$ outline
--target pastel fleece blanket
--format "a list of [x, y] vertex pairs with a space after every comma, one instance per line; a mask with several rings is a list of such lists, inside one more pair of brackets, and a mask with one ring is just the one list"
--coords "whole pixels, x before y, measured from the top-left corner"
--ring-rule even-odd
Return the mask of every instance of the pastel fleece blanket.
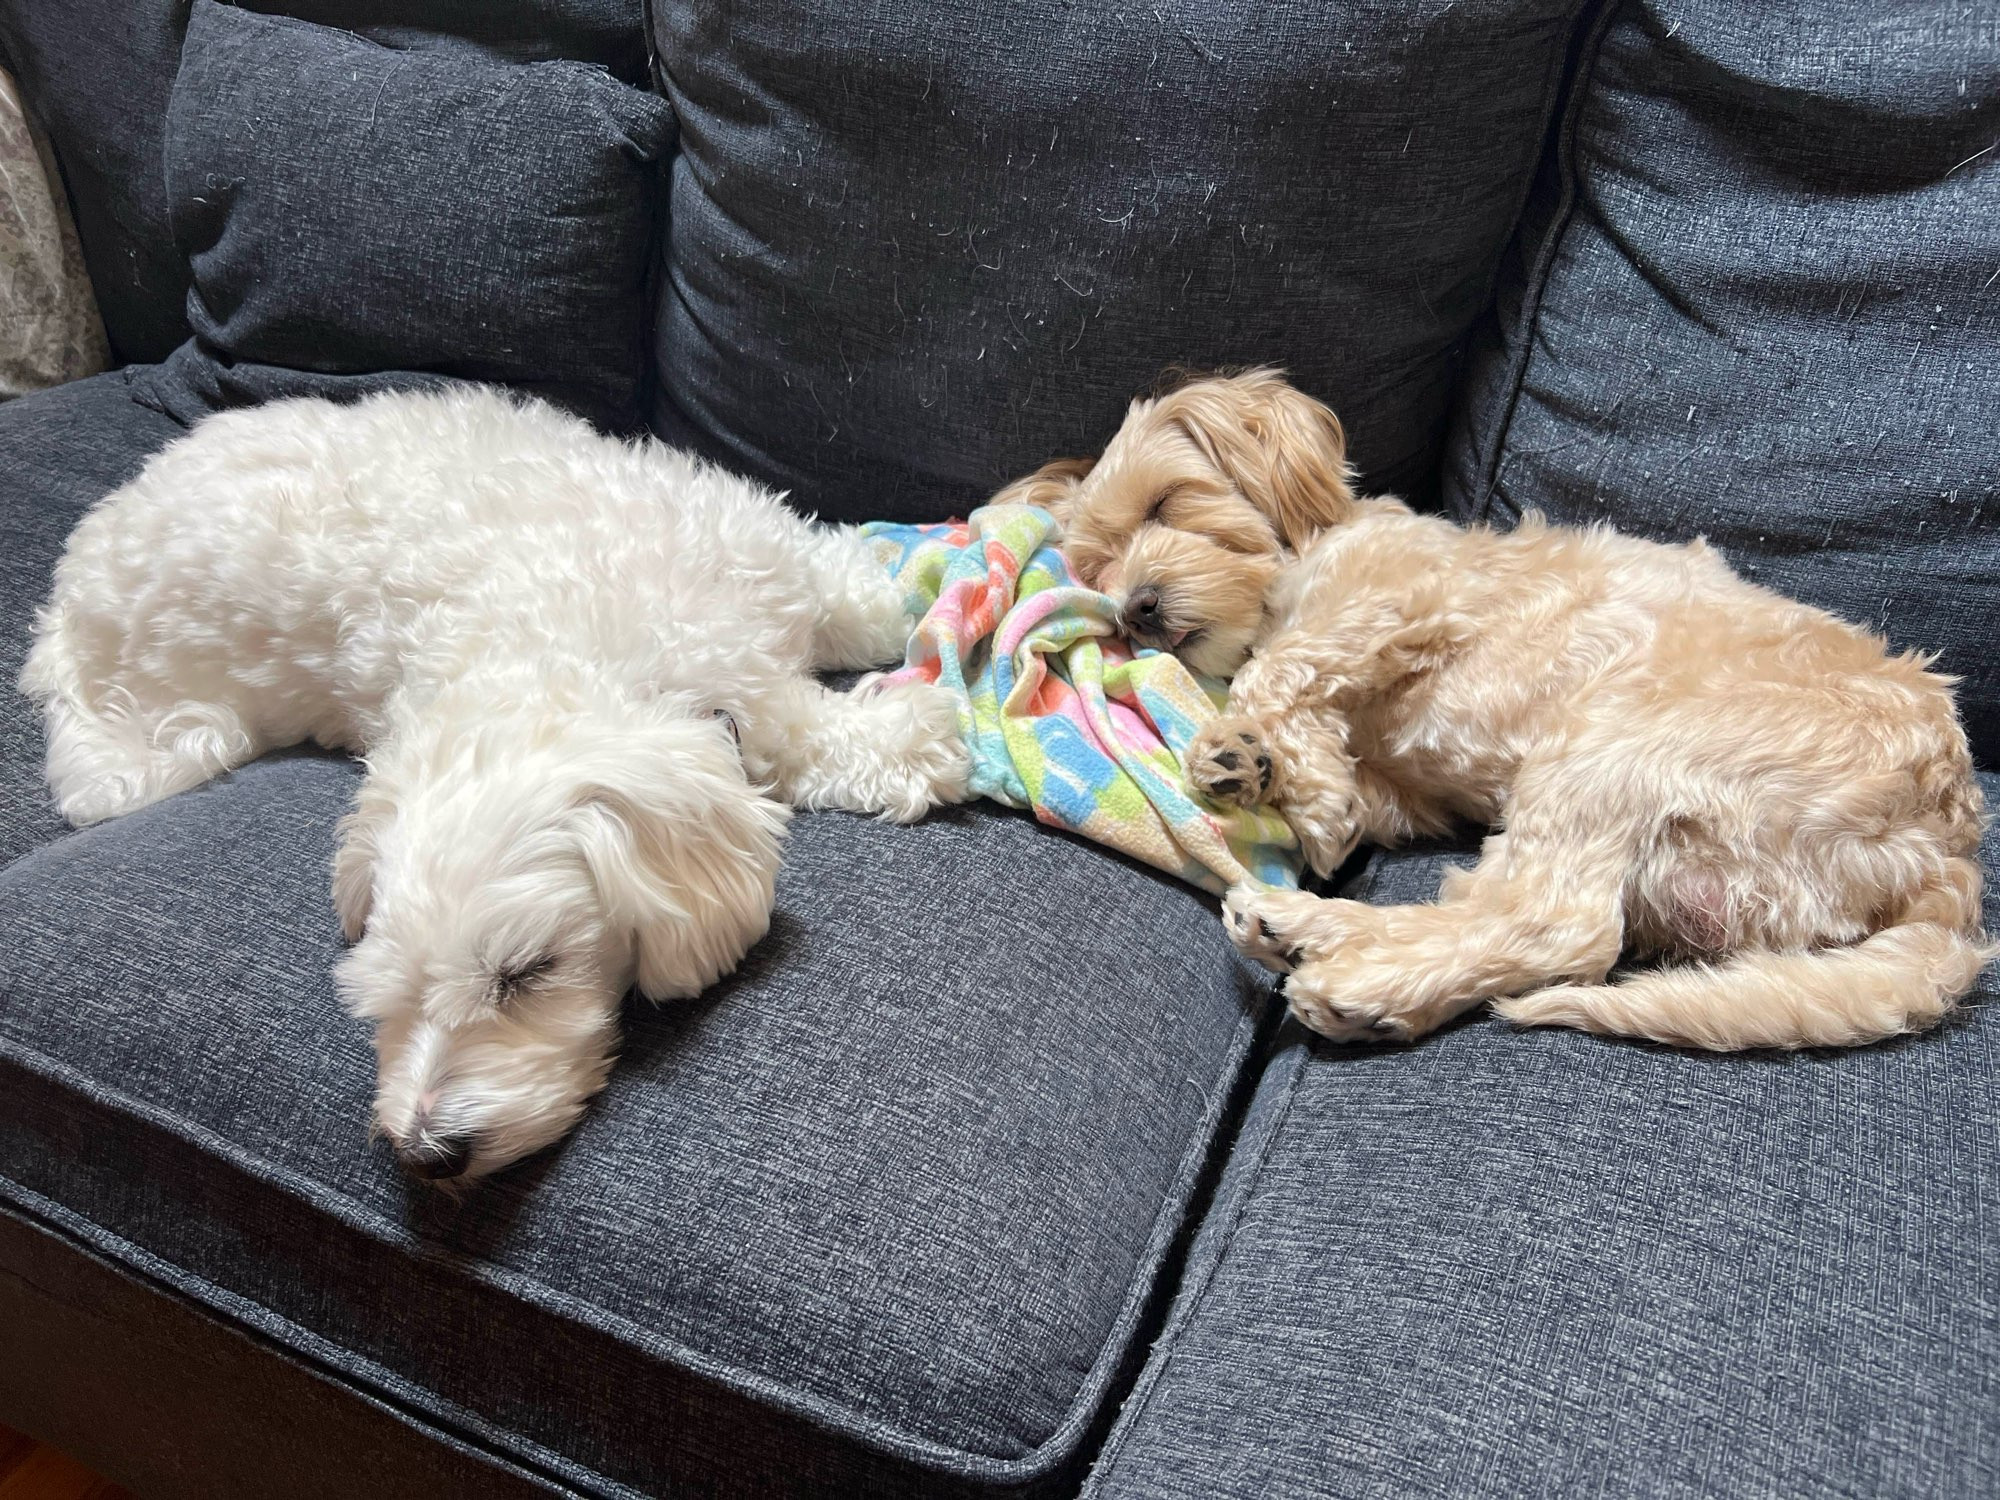
[[916, 526], [877, 522], [863, 528], [922, 616], [896, 680], [917, 679], [943, 684], [958, 697], [960, 729], [973, 759], [972, 791], [1004, 804], [1032, 810], [1040, 821], [1093, 839], [1214, 893], [1244, 881], [1295, 887], [1302, 864], [1296, 837], [1282, 819], [1267, 810], [1224, 808], [1192, 792], [1183, 770], [1187, 744], [1226, 702], [1226, 683], [1198, 678], [1171, 654], [1134, 649], [1118, 635], [1116, 603], [1107, 595], [1079, 584], [1054, 542], [1054, 519], [1037, 506], [993, 505], [974, 511], [966, 522]]

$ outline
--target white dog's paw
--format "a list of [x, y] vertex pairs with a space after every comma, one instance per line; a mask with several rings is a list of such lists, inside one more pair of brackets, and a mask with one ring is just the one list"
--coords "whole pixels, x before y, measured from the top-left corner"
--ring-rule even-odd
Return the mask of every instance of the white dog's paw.
[[831, 717], [822, 728], [823, 737], [806, 773], [792, 780], [788, 789], [799, 805], [875, 814], [896, 822], [914, 822], [935, 806], [963, 801], [967, 797], [972, 763], [960, 733], [957, 698], [948, 690], [930, 683], [897, 681], [877, 676], [866, 679], [846, 695], [830, 695]]
[[828, 575], [821, 603], [821, 617], [815, 631], [814, 665], [821, 670], [878, 668], [903, 659], [908, 642], [921, 614], [900, 583], [882, 568], [870, 543], [854, 534], [846, 542], [845, 564]]
[[948, 689], [927, 683], [909, 683], [877, 688], [870, 693], [874, 701], [904, 716], [903, 733], [884, 741], [879, 812], [893, 821], [910, 822], [920, 818], [933, 807], [961, 802], [967, 797], [972, 762], [960, 732], [957, 699]]

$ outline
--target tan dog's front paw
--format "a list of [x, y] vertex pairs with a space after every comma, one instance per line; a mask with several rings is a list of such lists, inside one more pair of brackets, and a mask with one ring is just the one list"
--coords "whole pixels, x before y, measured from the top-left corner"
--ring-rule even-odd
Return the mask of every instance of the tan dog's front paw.
[[1257, 724], [1248, 718], [1224, 717], [1205, 726], [1190, 743], [1187, 758], [1188, 781], [1208, 799], [1226, 805], [1254, 807], [1268, 800], [1274, 779], [1273, 758]]

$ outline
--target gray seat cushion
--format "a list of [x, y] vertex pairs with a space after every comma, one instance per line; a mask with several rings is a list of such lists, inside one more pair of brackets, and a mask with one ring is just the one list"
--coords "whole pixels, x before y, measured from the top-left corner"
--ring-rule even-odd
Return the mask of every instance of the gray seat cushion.
[[1051, 457], [1101, 448], [1131, 396], [1168, 364], [1280, 363], [1348, 420], [1356, 458], [1376, 485], [1432, 491], [1462, 339], [1483, 307], [1543, 141], [1579, 0], [1499, 0], [1453, 6], [1245, 0], [1213, 5], [913, 4], [908, 0], [719, 5], [668, 0], [651, 7], [662, 84], [681, 120], [656, 337], [661, 386], [655, 426], [839, 519], [940, 519]]
[[42, 779], [43, 739], [39, 716], [14, 687], [29, 643], [33, 614], [47, 596], [51, 571], [73, 526], [91, 505], [134, 475], [149, 455], [183, 432], [177, 424], [133, 399], [129, 368], [0, 403], [0, 866], [67, 830], [55, 814]]
[[773, 1493], [1030, 1493], [1071, 1484], [1118, 1380], [1267, 1008], [1267, 989], [1230, 950], [1208, 903], [1189, 890], [1003, 813], [968, 810], [907, 830], [840, 815], [802, 816], [791, 835], [773, 931], [737, 975], [694, 1004], [634, 1011], [615, 1079], [569, 1141], [459, 1198], [407, 1182], [366, 1132], [373, 1068], [366, 1030], [338, 1009], [327, 974], [340, 949], [327, 894], [332, 828], [359, 776], [350, 762], [300, 753], [39, 849], [0, 877], [0, 1202], [509, 1462], [585, 1488]]
[[[2000, 1472], [2000, 1306], [1994, 1273], [2000, 1254], [2000, 984], [1990, 970], [1976, 1000], [1944, 1030], [1861, 1051], [1720, 1058], [1474, 1020], [1405, 1050], [1344, 1050], [1293, 1039], [1264, 1077], [1175, 1311], [1089, 1489], [1099, 1500], [1295, 1496], [1917, 1496], [1961, 1500], [1993, 1495]], [[1377, 860], [1368, 899], [1405, 902], [1434, 896], [1442, 858], [1433, 851]], [[1987, 834], [1987, 923], [2000, 926], [2000, 833]]]
[[1447, 460], [1446, 498], [1461, 517], [1509, 523], [1525, 508], [1680, 541], [1704, 533], [1748, 576], [1886, 634], [1897, 647], [1941, 651], [1940, 669], [1962, 675], [1961, 704], [1982, 765], [2000, 764], [2000, 466], [1995, 465], [1994, 412], [2000, 408], [2000, 152], [2000, 40], [1989, 8], [1835, 0], [1807, 6], [1747, 7], [1733, 0], [1624, 0], [1587, 56], [1561, 147], [1516, 263], [1501, 285], [1499, 333], [1474, 358], [1462, 426]]

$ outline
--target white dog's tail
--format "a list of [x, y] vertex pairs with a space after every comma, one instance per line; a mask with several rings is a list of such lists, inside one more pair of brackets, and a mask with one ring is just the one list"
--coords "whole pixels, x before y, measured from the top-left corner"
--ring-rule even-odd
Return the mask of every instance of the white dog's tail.
[[1850, 946], [1807, 952], [1745, 951], [1715, 966], [1674, 967], [1643, 971], [1613, 985], [1561, 986], [1494, 1004], [1495, 1011], [1522, 1026], [1566, 1026], [1713, 1050], [1860, 1045], [1934, 1025], [1972, 987], [1982, 967], [2000, 951], [1979, 935], [1979, 867], [1970, 859], [1952, 858], [1914, 899], [1899, 921]]
[[183, 702], [153, 711], [120, 685], [89, 687], [93, 678], [101, 684], [114, 675], [115, 662], [96, 663], [85, 640], [78, 640], [67, 611], [53, 606], [43, 611], [18, 687], [42, 704], [47, 736], [46, 776], [60, 813], [74, 825], [82, 826], [123, 814], [199, 784], [248, 758], [255, 748], [239, 716], [224, 705]]

